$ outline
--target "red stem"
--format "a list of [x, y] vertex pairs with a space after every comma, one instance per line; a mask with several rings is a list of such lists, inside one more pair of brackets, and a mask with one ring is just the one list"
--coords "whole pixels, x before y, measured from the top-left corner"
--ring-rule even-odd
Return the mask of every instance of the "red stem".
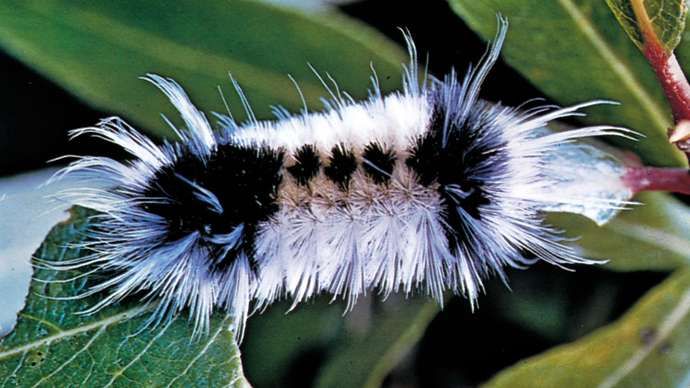
[[630, 167], [623, 178], [624, 182], [635, 194], [644, 191], [664, 191], [690, 195], [690, 170], [682, 168], [641, 167]]
[[666, 52], [664, 48], [654, 42], [647, 41], [645, 45], [644, 54], [650, 64], [654, 70], [661, 85], [670, 104], [675, 123], [677, 124], [682, 120], [690, 120], [690, 86], [674, 54]]
[[[672, 50], [667, 49], [657, 36], [652, 20], [649, 16], [643, 0], [629, 0], [631, 5], [643, 38], [643, 52], [649, 63], [655, 72], [669, 102], [677, 131], [679, 123], [690, 120], [690, 86]], [[690, 163], [690, 137], [683, 133], [676, 133], [670, 128], [669, 135], [676, 134], [674, 141], [677, 147], [685, 153], [686, 157]]]

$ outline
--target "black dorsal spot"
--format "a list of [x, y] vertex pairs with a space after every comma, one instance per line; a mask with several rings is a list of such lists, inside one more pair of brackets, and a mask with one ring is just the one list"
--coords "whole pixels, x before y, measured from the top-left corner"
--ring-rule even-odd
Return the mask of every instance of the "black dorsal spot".
[[324, 172], [327, 177], [334, 182], [340, 185], [342, 189], [347, 189], [353, 173], [354, 173], [357, 167], [357, 163], [354, 153], [350, 150], [347, 149], [341, 144], [333, 147], [331, 151], [330, 164], [324, 168]]
[[318, 174], [320, 167], [320, 161], [315, 146], [307, 144], [299, 148], [294, 154], [295, 164], [287, 168], [287, 170], [300, 185], [305, 185]]
[[405, 160], [407, 166], [415, 172], [421, 184], [427, 186], [435, 182], [439, 177], [439, 162], [441, 158], [442, 149], [438, 144], [437, 138], [431, 133], [418, 137], [411, 148], [409, 153], [409, 157]]
[[373, 179], [375, 183], [380, 184], [389, 183], [394, 167], [396, 159], [396, 153], [391, 149], [386, 149], [379, 143], [374, 142], [367, 145], [364, 149], [362, 156], [364, 161], [363, 168], [366, 174]]

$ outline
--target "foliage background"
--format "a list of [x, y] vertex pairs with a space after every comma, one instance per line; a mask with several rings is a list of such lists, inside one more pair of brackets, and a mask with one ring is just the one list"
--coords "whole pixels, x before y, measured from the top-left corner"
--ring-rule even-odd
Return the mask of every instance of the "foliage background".
[[[390, 387], [431, 387], [474, 386], [490, 379], [503, 369], [559, 345], [566, 344], [617, 320], [640, 298], [669, 276], [668, 269], [688, 260], [690, 251], [666, 250], [655, 245], [635, 245], [621, 251], [620, 239], [630, 235], [630, 223], [646, 230], [651, 227], [676, 233], [679, 239], [687, 238], [688, 225], [675, 218], [687, 213], [683, 205], [663, 197], [647, 197], [653, 206], [631, 215], [596, 238], [586, 234], [592, 225], [568, 218], [560, 221], [574, 234], [585, 233], [583, 244], [591, 256], [607, 257], [616, 252], [614, 266], [580, 267], [573, 273], [539, 263], [528, 271], [509, 271], [511, 292], [496, 279], [489, 281], [478, 311], [472, 312], [464, 299], [451, 297], [441, 313], [423, 298], [408, 300], [396, 296], [383, 304], [373, 295], [361, 301], [354, 312], [342, 319], [343, 306], [323, 298], [285, 315], [287, 306], [281, 303], [250, 319], [246, 338], [241, 348], [245, 377], [256, 387], [285, 386], [358, 386], [383, 384]], [[0, 94], [0, 173], [6, 175], [42, 167], [45, 160], [67, 153], [114, 153], [106, 145], [87, 141], [66, 143], [66, 130], [94, 124], [98, 119], [119, 112], [94, 109], [85, 96], [78, 97], [58, 85], [58, 81], [9, 55], [10, 50], [0, 53], [0, 84], [6, 92]], [[495, 27], [491, 20], [497, 1], [478, 1], [476, 9], [464, 9], [468, 25], [453, 11], [447, 1], [436, 0], [423, 3], [370, 0], [341, 5], [339, 11], [375, 29], [402, 48], [402, 36], [397, 27], [406, 27], [413, 35], [420, 53], [429, 53], [429, 72], [441, 76], [452, 66], [462, 70], [481, 56], [486, 45], [472, 28], [487, 36]], [[528, 71], [520, 53], [531, 55], [532, 39], [547, 44], [555, 37], [547, 22], [560, 23], [562, 15], [548, 15], [550, 7], [543, 7], [543, 14], [513, 15], [512, 24], [529, 23], [546, 26], [519, 37], [520, 27], [515, 27], [506, 48], [511, 65], [501, 60], [485, 84], [483, 98], [515, 106], [531, 98], [558, 98], [558, 80], [535, 81], [541, 74]], [[661, 311], [647, 321], [635, 314], [626, 326], [629, 336], [606, 338], [605, 343], [620, 341], [632, 347], [645, 346], [657, 332], [655, 326], [667, 312]], [[616, 49], [636, 53], [605, 8], [582, 1], [584, 12], [601, 13], [594, 20], [606, 22], [605, 31], [618, 39]], [[545, 375], [540, 371], [529, 371], [495, 380], [495, 385], [537, 382]], [[683, 337], [673, 344], [654, 344], [662, 357], [665, 352], [680, 357], [688, 354]], [[657, 296], [681, 294], [687, 285], [687, 275], [681, 273]], [[564, 368], [566, 373], [596, 376], [592, 369], [569, 370], [576, 362], [566, 357], [561, 363], [546, 360], [552, 369]], [[662, 165], [678, 162], [663, 149], [655, 149], [645, 155]], [[567, 76], [587, 80], [593, 70], [584, 66], [564, 68]], [[534, 1], [503, 1], [504, 13], [522, 7], [534, 10]], [[366, 84], [353, 82], [347, 90], [363, 96]], [[600, 84], [582, 86], [590, 98], [605, 97], [595, 93]], [[643, 65], [631, 60], [643, 79], [651, 78]], [[388, 88], [396, 87], [398, 72], [386, 77]], [[152, 88], [141, 81], [137, 88], [148, 96]], [[157, 112], [150, 112], [146, 124], [159, 122]], [[209, 87], [204, 98], [211, 101], [218, 95]], [[663, 304], [654, 299], [647, 304], [663, 309]], [[585, 348], [580, 359], [597, 349]], [[603, 359], [599, 369], [614, 361]], [[59, 228], [53, 236], [61, 236], [66, 232]], [[548, 57], [557, 66], [560, 57]], [[93, 59], [80, 58], [87, 66]], [[103, 73], [104, 83], [112, 75]]]

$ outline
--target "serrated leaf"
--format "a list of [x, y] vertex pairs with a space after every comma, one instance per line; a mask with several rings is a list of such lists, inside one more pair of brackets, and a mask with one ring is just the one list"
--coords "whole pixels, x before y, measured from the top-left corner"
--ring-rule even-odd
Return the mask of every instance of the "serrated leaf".
[[[243, 375], [239, 351], [228, 326], [230, 319], [219, 316], [213, 316], [210, 334], [198, 340], [191, 340], [192, 326], [184, 319], [176, 319], [155, 329], [144, 328], [145, 315], [137, 315], [146, 309], [135, 300], [105, 309], [93, 315], [76, 314], [99, 301], [99, 295], [69, 301], [53, 299], [57, 297], [69, 297], [84, 291], [88, 279], [82, 278], [64, 282], [54, 282], [60, 279], [68, 279], [77, 275], [76, 271], [65, 272], [36, 268], [26, 305], [20, 314], [14, 331], [0, 341], [0, 386], [111, 386], [130, 387], [134, 385], [158, 387], [169, 386], [228, 386], [241, 387], [249, 386]], [[60, 261], [72, 259], [83, 253], [78, 249], [69, 247], [71, 242], [77, 242], [82, 237], [86, 223], [84, 210], [76, 210], [71, 221], [55, 227], [37, 253], [38, 258]]]
[[648, 293], [628, 312], [616, 322], [598, 330], [575, 342], [555, 348], [543, 354], [524, 360], [500, 373], [484, 386], [493, 388], [508, 387], [669, 387], [686, 387], [690, 381], [690, 338], [687, 334], [690, 330], [690, 271], [686, 269], [678, 272]]
[[370, 329], [364, 333], [352, 333], [341, 346], [334, 349], [332, 358], [328, 361], [321, 371], [317, 380], [316, 387], [322, 388], [339, 387], [362, 387], [369, 388], [380, 387], [384, 379], [389, 372], [423, 335], [428, 325], [440, 310], [436, 303], [425, 298], [418, 298], [413, 300], [399, 300], [395, 304], [390, 301], [386, 303], [384, 312], [375, 316], [370, 324]]
[[584, 250], [583, 254], [594, 259], [610, 260], [604, 268], [621, 271], [650, 270], [671, 270], [678, 267], [690, 265], [690, 208], [667, 194], [657, 193], [644, 193], [634, 199], [641, 204], [631, 206], [603, 227], [597, 226], [589, 220], [569, 214], [559, 214], [551, 216], [550, 221], [566, 232], [569, 237], [576, 239], [575, 244]]
[[506, 60], [547, 95], [563, 105], [601, 98], [622, 102], [620, 106], [605, 106], [587, 110], [586, 122], [627, 126], [647, 136], [638, 142], [621, 142], [620, 144], [635, 151], [649, 163], [660, 165], [685, 165], [684, 156], [667, 142], [667, 130], [671, 125], [671, 116], [655, 76], [643, 57], [621, 29], [605, 3], [599, 0], [555, 0], [551, 1], [531, 0], [448, 0], [452, 7], [473, 29], [486, 39], [493, 39], [496, 27], [496, 14], [500, 12], [509, 19], [510, 27], [503, 52]]
[[[685, 29], [685, 24], [687, 13], [687, 7], [686, 0], [605, 0], [608, 5], [629, 37], [640, 49], [644, 51], [646, 29], [651, 29], [651, 33], [667, 52], [673, 51], [681, 40], [682, 34]], [[637, 6], [638, 12], [634, 11]], [[641, 9], [644, 14], [640, 15]]]
[[150, 71], [172, 77], [185, 87], [195, 102], [206, 111], [226, 112], [217, 88], [221, 85], [235, 114], [241, 111], [239, 99], [229, 85], [228, 72], [232, 73], [243, 87], [258, 117], [269, 117], [271, 105], [281, 104], [292, 110], [301, 109], [300, 96], [287, 75], [291, 74], [297, 81], [311, 108], [322, 107], [319, 98], [327, 93], [308, 66], [309, 62], [318, 70], [332, 74], [341, 88], [356, 97], [365, 97], [370, 83], [370, 62], [375, 65], [384, 91], [400, 85], [400, 63], [406, 59], [401, 50], [381, 35], [363, 25], [334, 12], [326, 18], [318, 18], [259, 2], [240, 0], [208, 0], [201, 3], [191, 0], [168, 2], [127, 0], [115, 2], [48, 0], [9, 0], [0, 2], [0, 44], [4, 49], [93, 106], [123, 115], [141, 125], [149, 132], [164, 136], [173, 133], [160, 120], [159, 111], [173, 119], [177, 116], [163, 96], [153, 87], [137, 79]]

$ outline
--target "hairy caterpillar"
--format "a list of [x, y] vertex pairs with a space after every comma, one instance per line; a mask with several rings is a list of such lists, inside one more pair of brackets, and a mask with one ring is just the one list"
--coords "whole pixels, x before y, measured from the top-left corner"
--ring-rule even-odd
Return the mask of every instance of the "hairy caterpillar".
[[[95, 311], [134, 293], [143, 293], [143, 300], [155, 305], [150, 321], [155, 324], [188, 308], [196, 332], [207, 332], [212, 311], [220, 307], [234, 316], [236, 333], [241, 336], [246, 319], [252, 308], [260, 309], [279, 298], [289, 297], [297, 304], [323, 291], [346, 299], [350, 307], [360, 295], [375, 289], [384, 295], [419, 290], [441, 302], [446, 290], [465, 295], [473, 306], [483, 287], [482, 280], [492, 275], [504, 278], [504, 267], [524, 267], [540, 259], [559, 266], [590, 262], [563, 243], [559, 233], [543, 221], [543, 211], [558, 210], [582, 213], [602, 222], [624, 204], [629, 193], [623, 188], [615, 161], [588, 145], [572, 142], [579, 138], [607, 135], [630, 137], [630, 130], [608, 126], [595, 126], [554, 133], [544, 129], [551, 120], [578, 115], [578, 109], [605, 102], [595, 101], [564, 108], [545, 106], [522, 110], [478, 100], [481, 84], [498, 57], [508, 26], [501, 18], [497, 37], [477, 67], [469, 70], [461, 82], [453, 71], [442, 80], [424, 77], [420, 82], [415, 47], [407, 36], [411, 62], [403, 70], [404, 90], [382, 96], [375, 74], [369, 100], [358, 102], [323, 82], [330, 95], [323, 112], [292, 114], [278, 107], [275, 121], [257, 121], [243, 93], [233, 80], [250, 119], [241, 125], [229, 116], [221, 116], [219, 131], [213, 131], [205, 115], [196, 109], [177, 82], [153, 74], [146, 77], [167, 95], [185, 121], [186, 129], [174, 128], [179, 141], [158, 145], [117, 118], [106, 119], [96, 126], [72, 131], [72, 136], [91, 134], [121, 146], [134, 157], [129, 163], [98, 156], [80, 157], [59, 173], [80, 175], [86, 187], [64, 193], [80, 205], [97, 210], [89, 232], [92, 254], [77, 260], [55, 264], [56, 268], [91, 267], [115, 275], [89, 289], [86, 295], [109, 291], [90, 311]], [[582, 161], [593, 154], [606, 160], [612, 168], [596, 169]], [[88, 189], [93, 181], [106, 182], [107, 190]], [[612, 182], [613, 188], [596, 185], [602, 181]]]

